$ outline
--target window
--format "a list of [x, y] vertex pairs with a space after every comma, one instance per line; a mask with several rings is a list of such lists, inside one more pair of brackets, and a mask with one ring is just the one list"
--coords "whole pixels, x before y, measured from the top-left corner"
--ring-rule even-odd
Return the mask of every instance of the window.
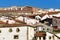
[[51, 36], [48, 38], [51, 39]]
[[14, 35], [14, 39], [19, 39], [19, 36], [18, 35]]
[[16, 32], [19, 32], [21, 30], [18, 28], [17, 27]]
[[10, 27], [9, 32], [12, 32], [12, 29]]
[[47, 30], [49, 30], [48, 28]]
[[1, 34], [1, 29], [0, 32]]
[[44, 27], [43, 30], [45, 30]]
[[36, 29], [38, 28], [34, 28], [34, 31], [38, 30]]
[[47, 30], [48, 31], [49, 31], [48, 27]]
[[46, 39], [44, 35], [43, 39], [45, 40]]

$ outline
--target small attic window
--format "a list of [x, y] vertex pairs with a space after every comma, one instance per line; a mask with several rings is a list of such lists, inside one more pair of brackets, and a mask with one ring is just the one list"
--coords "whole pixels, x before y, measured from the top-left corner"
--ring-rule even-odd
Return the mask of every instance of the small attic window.
[[48, 27], [47, 30], [49, 30]]
[[44, 27], [43, 30], [45, 30]]
[[51, 39], [51, 36], [49, 36], [49, 39]]
[[12, 29], [10, 27], [9, 32], [12, 32]]
[[16, 32], [19, 32], [21, 30], [18, 28], [17, 27]]
[[1, 29], [0, 32], [1, 34]]
[[34, 31], [38, 30], [36, 29], [38, 28], [34, 28]]

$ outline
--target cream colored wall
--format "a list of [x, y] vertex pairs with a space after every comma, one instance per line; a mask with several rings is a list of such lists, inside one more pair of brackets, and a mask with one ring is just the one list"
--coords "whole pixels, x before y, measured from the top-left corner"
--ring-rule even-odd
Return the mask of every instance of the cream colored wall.
[[[46, 40], [60, 40], [60, 39], [59, 39], [55, 36], [53, 34], [46, 32], [47, 36], [46, 34]], [[57, 35], [59, 37], [60, 37], [60, 33], [56, 33], [58, 34], [54, 34]], [[51, 39], [48, 38], [51, 37]], [[52, 37], [54, 36], [54, 38]]]
[[[14, 31], [10, 32], [9, 33], [9, 28], [0, 28], [0, 29], [2, 32], [0, 34], [0, 40], [27, 40], [27, 27], [12, 27], [12, 30]], [[19, 37], [19, 39], [14, 39], [14, 35], [18, 35]], [[16, 32], [16, 28], [19, 28], [20, 30], [20, 32]]]
[[[9, 27], [5, 28], [0, 28], [1, 31], [0, 36], [0, 40], [27, 40], [27, 30], [28, 30], [28, 40], [32, 40], [34, 36], [34, 28], [30, 27], [28, 27], [28, 29], [27, 28], [27, 26], [22, 26], [24, 27], [12, 27], [7, 28]], [[14, 35], [18, 35], [19, 37], [19, 39], [14, 39]], [[18, 32], [16, 32], [16, 29], [19, 28], [21, 30]], [[9, 29], [11, 28], [12, 30], [12, 32], [9, 32]]]
[[[22, 26], [24, 27], [15, 27], [4, 28], [0, 28], [1, 31], [0, 36], [0, 40], [27, 40], [27, 26]], [[30, 27], [28, 27], [28, 40], [32, 40], [34, 36], [34, 28]], [[53, 34], [46, 32], [47, 36], [46, 34], [46, 40], [49, 40], [50, 35], [51, 36], [51, 40], [53, 40]], [[19, 37], [19, 39], [14, 39], [14, 35], [18, 35]], [[16, 29], [19, 28], [21, 30], [18, 32], [16, 32]], [[12, 28], [13, 31], [11, 32], [9, 32], [9, 29]], [[60, 40], [60, 39], [58, 39], [58, 38], [54, 36], [55, 40], [59, 40]], [[60, 36], [60, 34], [55, 34], [58, 36]]]
[[53, 37], [53, 34], [46, 32], [46, 40], [49, 40], [49, 37], [51, 37], [51, 40], [53, 40], [52, 35]]
[[29, 40], [32, 40], [34, 36], [34, 28], [30, 27], [28, 29], [28, 35], [29, 33], [28, 37], [29, 35]]
[[[60, 37], [60, 33], [55, 34], [59, 37]], [[55, 40], [60, 40], [60, 39], [59, 39], [56, 37], [55, 36]]]

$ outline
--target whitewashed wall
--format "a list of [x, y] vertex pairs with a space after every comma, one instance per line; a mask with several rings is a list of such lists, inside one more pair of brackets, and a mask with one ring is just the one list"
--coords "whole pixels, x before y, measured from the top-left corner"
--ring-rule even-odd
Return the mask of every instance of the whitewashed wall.
[[[55, 34], [59, 37], [60, 37], [60, 33]], [[56, 37], [55, 36], [55, 40], [60, 40], [60, 39], [59, 39]]]
[[[5, 28], [0, 28], [1, 31], [0, 36], [0, 40], [27, 40], [27, 27], [23, 26], [25, 27], [13, 27], [11, 28], [12, 27], [7, 28], [9, 27]], [[28, 30], [29, 34], [29, 40], [32, 39], [34, 32], [33, 28], [31, 27], [32, 28], [28, 27], [29, 32]], [[19, 37], [19, 39], [14, 39], [14, 35], [18, 35]], [[21, 30], [18, 32], [16, 32], [16, 29], [19, 28]], [[13, 29], [12, 30], [12, 32], [9, 32], [9, 28]]]
[[[53, 40], [53, 34], [46, 32], [46, 40]], [[51, 37], [51, 39], [48, 38]]]
[[53, 28], [52, 27], [44, 26], [42, 27], [38, 27], [39, 32], [40, 31], [44, 31], [53, 32]]
[[[9, 27], [5, 28], [0, 28], [1, 31], [0, 36], [0, 40], [27, 40], [27, 26], [22, 26], [24, 27], [12, 27], [7, 28]], [[30, 27], [28, 27], [28, 40], [32, 40], [34, 36], [34, 28]], [[49, 40], [49, 37], [51, 37], [51, 40], [53, 40], [53, 34], [46, 32], [47, 36], [46, 34], [46, 40]], [[18, 39], [14, 39], [14, 35], [18, 35], [20, 37]], [[21, 30], [18, 32], [16, 32], [16, 29], [19, 28]], [[54, 36], [55, 40], [59, 40], [60, 40], [60, 39], [58, 39], [58, 38]], [[9, 32], [9, 29], [11, 28], [12, 30], [12, 32]], [[60, 36], [60, 34], [57, 34], [55, 35]]]
[[30, 27], [27, 29], [29, 29], [28, 34], [29, 34], [28, 37], [29, 35], [29, 40], [32, 40], [34, 36], [34, 28]]
[[[55, 36], [53, 34], [46, 32], [46, 40], [60, 40], [60, 39], [59, 39]], [[54, 34], [57, 35], [59, 37], [60, 37], [60, 33], [56, 33], [58, 34]], [[48, 38], [51, 37], [51, 39]], [[54, 38], [52, 37], [54, 36]]]
[[58, 29], [60, 29], [60, 18], [53, 18], [53, 26], [58, 26], [57, 30]]

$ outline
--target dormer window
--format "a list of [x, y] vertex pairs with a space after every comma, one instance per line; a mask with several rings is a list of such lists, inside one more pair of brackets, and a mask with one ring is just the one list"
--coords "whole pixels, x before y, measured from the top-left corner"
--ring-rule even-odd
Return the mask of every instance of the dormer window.
[[38, 30], [36, 29], [38, 28], [34, 28], [34, 31]]
[[45, 30], [44, 27], [43, 30]]
[[17, 27], [16, 32], [19, 32], [21, 30], [18, 28]]
[[49, 39], [51, 39], [51, 36], [49, 36]]
[[9, 32], [12, 32], [12, 29], [10, 27]]
[[0, 32], [1, 34], [1, 29]]

